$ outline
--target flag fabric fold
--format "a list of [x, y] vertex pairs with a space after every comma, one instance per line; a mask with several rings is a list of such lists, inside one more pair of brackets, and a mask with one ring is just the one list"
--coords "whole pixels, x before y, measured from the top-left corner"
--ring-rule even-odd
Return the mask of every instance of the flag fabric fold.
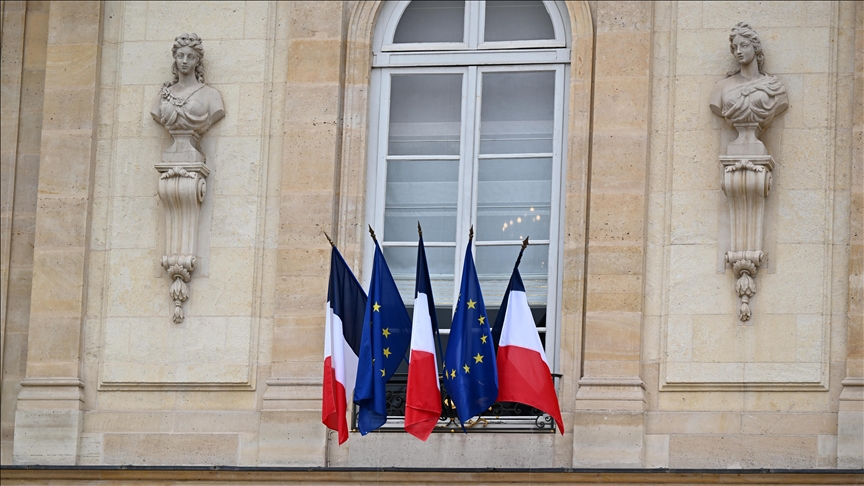
[[359, 406], [358, 419], [358, 427], [362, 436], [380, 427], [387, 421], [385, 386], [403, 359], [409, 345], [411, 336], [411, 321], [377, 241], [375, 241], [375, 250], [371, 281], [363, 321], [356, 385], [354, 392], [354, 402]]
[[445, 379], [444, 383], [451, 399], [455, 405], [459, 421], [464, 425], [473, 417], [485, 411], [496, 401], [498, 394], [498, 378], [494, 348], [491, 332], [471, 250], [470, 238], [465, 255], [459, 294], [444, 361]]
[[519, 402], [543, 411], [554, 419], [562, 436], [564, 431], [559, 404], [545, 353], [530, 309], [518, 266], [524, 251], [524, 246], [515, 266], [494, 326], [495, 336], [498, 341], [497, 361], [499, 386], [498, 401]]
[[438, 330], [435, 307], [422, 236], [421, 234], [418, 247], [414, 308], [411, 338], [404, 427], [407, 432], [425, 442], [440, 418], [442, 407], [437, 368], [437, 359], [434, 336]]
[[331, 250], [331, 263], [325, 319], [325, 340], [322, 406], [322, 423], [329, 428], [338, 432], [338, 441], [340, 445], [348, 439], [348, 426], [346, 415], [348, 404], [352, 403], [352, 397], [356, 376], [363, 320], [366, 304], [366, 294], [335, 246]]

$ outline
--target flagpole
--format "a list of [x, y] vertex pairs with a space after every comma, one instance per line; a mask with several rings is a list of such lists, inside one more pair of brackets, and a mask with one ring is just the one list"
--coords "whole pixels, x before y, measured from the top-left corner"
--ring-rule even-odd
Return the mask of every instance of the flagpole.
[[[435, 321], [436, 325], [434, 329], [436, 340], [438, 355], [442, 361], [442, 372], [443, 370], [443, 363], [444, 357], [440, 334], [440, 329], [437, 325], [437, 318]], [[418, 220], [417, 224], [417, 228], [419, 237], [422, 241], [423, 232], [422, 234], [422, 228]], [[442, 387], [444, 386], [443, 379], [441, 382]], [[425, 251], [425, 244], [424, 246], [424, 253]], [[437, 368], [438, 363], [436, 363]]]
[[521, 261], [523, 254], [525, 250], [529, 244], [529, 238], [530, 237], [526, 236], [522, 243], [521, 249], [514, 266], [514, 269], [518, 267]]
[[326, 238], [330, 244], [332, 248], [335, 248], [336, 246], [332, 239], [329, 236], [326, 232], [323, 232]]

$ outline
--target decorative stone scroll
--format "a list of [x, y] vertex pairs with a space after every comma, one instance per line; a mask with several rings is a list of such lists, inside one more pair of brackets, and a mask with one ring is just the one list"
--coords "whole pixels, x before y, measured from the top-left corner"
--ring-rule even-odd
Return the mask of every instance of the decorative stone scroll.
[[730, 35], [730, 50], [739, 62], [739, 69], [716, 84], [710, 100], [710, 107], [715, 114], [722, 117], [738, 131], [738, 138], [728, 145], [726, 155], [720, 155], [720, 161], [725, 169], [721, 186], [726, 196], [730, 222], [731, 247], [724, 257], [737, 279], [735, 289], [741, 301], [737, 316], [743, 322], [748, 321], [752, 314], [749, 301], [756, 293], [756, 276], [758, 269], [769, 257], [762, 250], [762, 243], [765, 199], [769, 194], [772, 181], [771, 172], [775, 166], [774, 160], [758, 137], [770, 124], [773, 119], [788, 108], [786, 89], [776, 77], [766, 74], [763, 69], [764, 57], [759, 36], [748, 23], [737, 23]]
[[218, 91], [204, 84], [204, 68], [202, 63], [204, 52], [201, 40], [195, 33], [176, 36], [172, 49], [174, 81], [164, 84], [151, 109], [152, 117], [167, 129], [173, 138], [173, 144], [163, 153], [161, 162], [154, 166], [160, 173], [158, 194], [165, 211], [166, 231], [166, 254], [162, 257], [161, 264], [171, 278], [170, 295], [174, 304], [173, 321], [179, 324], [185, 319], [182, 305], [189, 297], [188, 285], [196, 266], [197, 230], [200, 208], [206, 193], [206, 177], [211, 173], [199, 144], [200, 138], [212, 125], [224, 117], [224, 110], [221, 96]]

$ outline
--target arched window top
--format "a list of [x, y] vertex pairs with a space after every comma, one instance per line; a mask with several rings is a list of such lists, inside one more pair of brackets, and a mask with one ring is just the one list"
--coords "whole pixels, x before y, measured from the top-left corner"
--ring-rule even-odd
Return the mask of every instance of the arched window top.
[[568, 47], [569, 27], [565, 6], [560, 2], [549, 0], [497, 0], [475, 1], [433, 0], [403, 1], [385, 3], [379, 18], [375, 38], [375, 53], [397, 52], [460, 51], [561, 48]]

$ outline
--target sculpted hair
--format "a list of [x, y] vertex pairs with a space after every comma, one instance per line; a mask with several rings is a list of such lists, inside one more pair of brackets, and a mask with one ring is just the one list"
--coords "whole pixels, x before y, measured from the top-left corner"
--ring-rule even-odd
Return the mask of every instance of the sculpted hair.
[[[733, 28], [729, 37], [730, 45], [730, 51], [735, 55], [735, 50], [732, 44], [736, 35], [739, 35], [749, 40], [754, 48], [759, 72], [761, 74], [765, 74], [763, 67], [764, 61], [764, 57], [760, 39], [755, 30], [751, 27], [749, 23], [744, 22], [740, 22]], [[727, 77], [736, 74], [740, 72], [740, 66], [738, 69], [727, 74]]]
[[[205, 71], [203, 63], [204, 51], [202, 41], [196, 33], [184, 33], [176, 36], [172, 48], [172, 58], [176, 57], [177, 51], [184, 47], [191, 47], [197, 54], [199, 59], [195, 69], [195, 76], [197, 81], [204, 84], [204, 73]], [[174, 76], [172, 85], [179, 81], [177, 70], [176, 62], [172, 62], [172, 72]]]

